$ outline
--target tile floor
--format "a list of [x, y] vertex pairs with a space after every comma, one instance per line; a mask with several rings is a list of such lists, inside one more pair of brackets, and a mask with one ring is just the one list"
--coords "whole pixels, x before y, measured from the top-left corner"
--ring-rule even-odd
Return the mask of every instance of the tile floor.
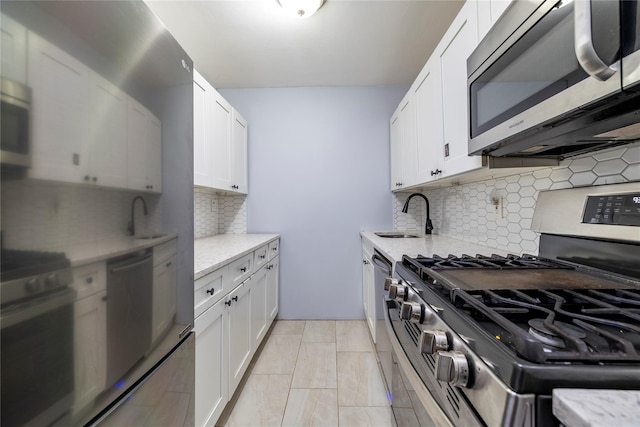
[[239, 391], [220, 418], [218, 425], [227, 427], [246, 426], [256, 427], [277, 426], [391, 426], [391, 413], [367, 327], [364, 321], [295, 321], [277, 320], [274, 325], [261, 350], [254, 358]]

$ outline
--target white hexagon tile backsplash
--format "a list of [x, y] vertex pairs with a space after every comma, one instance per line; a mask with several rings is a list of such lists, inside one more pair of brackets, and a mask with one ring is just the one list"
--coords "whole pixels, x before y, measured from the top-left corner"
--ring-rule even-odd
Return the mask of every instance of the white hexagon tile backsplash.
[[[538, 191], [635, 181], [640, 181], [640, 141], [633, 144], [562, 161], [558, 167], [545, 168], [500, 178], [423, 191], [430, 201], [431, 217], [436, 233], [515, 253], [538, 253], [539, 235], [530, 229]], [[424, 203], [417, 201], [411, 204], [407, 215], [400, 212], [409, 193], [394, 193], [393, 204], [394, 230], [423, 230], [425, 221]], [[502, 200], [502, 214], [500, 219], [491, 201], [499, 196]]]
[[246, 195], [226, 194], [216, 194], [196, 189], [194, 192], [194, 234], [195, 238], [199, 238], [217, 234], [246, 234], [247, 228]]

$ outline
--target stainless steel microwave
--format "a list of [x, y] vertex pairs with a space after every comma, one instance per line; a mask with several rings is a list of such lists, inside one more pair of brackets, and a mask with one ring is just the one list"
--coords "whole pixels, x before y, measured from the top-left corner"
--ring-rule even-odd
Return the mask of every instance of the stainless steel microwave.
[[514, 0], [467, 60], [469, 113], [469, 154], [477, 155], [563, 158], [640, 139], [640, 9], [636, 0]]
[[2, 77], [0, 81], [0, 108], [1, 118], [0, 161], [3, 167], [31, 167], [30, 146], [30, 128], [31, 92], [30, 88], [20, 83]]

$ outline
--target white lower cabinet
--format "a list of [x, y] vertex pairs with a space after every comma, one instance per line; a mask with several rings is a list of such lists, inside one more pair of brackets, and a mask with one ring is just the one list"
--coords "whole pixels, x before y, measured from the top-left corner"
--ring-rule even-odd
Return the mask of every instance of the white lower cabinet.
[[229, 334], [228, 349], [229, 347], [229, 396], [232, 396], [243, 376], [250, 362], [252, 354], [253, 346], [251, 322], [251, 314], [252, 296], [250, 278], [232, 292], [229, 295], [225, 302], [228, 306], [229, 316], [229, 322], [228, 326]]
[[270, 324], [275, 318], [278, 312], [279, 306], [279, 257], [277, 254], [268, 264], [265, 268], [267, 269], [267, 297], [266, 295], [267, 305], [268, 323]]
[[252, 338], [253, 348], [257, 348], [264, 337], [266, 333], [268, 326], [267, 295], [267, 285], [268, 271], [266, 267], [262, 267], [258, 272], [253, 275], [251, 279], [252, 296], [253, 302], [251, 308]]
[[221, 300], [195, 319], [196, 349], [195, 367], [196, 371], [195, 386], [195, 426], [214, 425], [224, 408], [228, 400], [227, 356], [228, 326], [229, 313], [227, 309], [226, 300]]
[[[278, 311], [278, 281], [279, 259], [278, 252], [279, 240], [275, 240], [218, 268], [214, 271], [196, 280], [195, 284], [196, 292], [195, 298], [196, 366], [195, 426], [214, 426], [225, 406], [236, 390]], [[257, 271], [251, 270], [253, 259], [266, 253], [267, 259]], [[235, 286], [231, 284], [241, 278], [245, 280]]]
[[73, 279], [72, 285], [77, 294], [77, 299], [74, 303], [74, 356], [78, 363], [74, 363], [74, 398], [73, 413], [77, 414], [93, 401], [104, 388], [106, 381], [106, 343], [107, 339], [106, 322], [106, 266], [104, 261], [76, 268], [72, 270]]

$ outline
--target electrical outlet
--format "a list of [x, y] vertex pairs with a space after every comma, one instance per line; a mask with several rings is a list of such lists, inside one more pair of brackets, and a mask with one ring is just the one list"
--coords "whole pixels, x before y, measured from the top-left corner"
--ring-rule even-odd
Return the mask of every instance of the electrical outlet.
[[214, 212], [215, 210], [215, 201], [213, 200], [211, 200], [211, 212]]
[[493, 202], [495, 210], [495, 219], [503, 219], [503, 197], [501, 196], [497, 196], [494, 200]]

